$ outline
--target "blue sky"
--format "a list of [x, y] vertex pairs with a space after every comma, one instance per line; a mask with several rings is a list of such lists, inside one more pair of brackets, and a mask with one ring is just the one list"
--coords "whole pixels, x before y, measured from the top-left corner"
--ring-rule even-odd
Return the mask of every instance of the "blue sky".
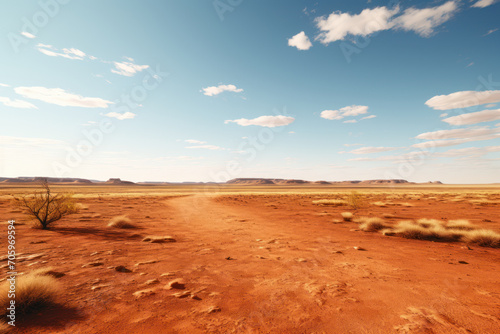
[[260, 1], [238, 0], [194, 1], [113, 1], [45, 0], [1, 3], [0, 104], [0, 176], [52, 176], [100, 179], [115, 177], [135, 181], [219, 181], [239, 177], [294, 178], [312, 180], [337, 180], [399, 178], [420, 182], [439, 180], [448, 183], [500, 183], [500, 67], [497, 60], [500, 53], [500, 6], [495, 0], [465, 1]]

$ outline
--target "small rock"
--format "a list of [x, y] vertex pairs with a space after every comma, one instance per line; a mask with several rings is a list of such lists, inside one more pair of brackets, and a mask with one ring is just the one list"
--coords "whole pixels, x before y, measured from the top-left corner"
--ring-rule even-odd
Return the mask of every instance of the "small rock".
[[224, 258], [227, 260], [234, 260], [234, 258], [233, 258], [229, 256], [229, 257]]
[[82, 268], [91, 267], [95, 267], [104, 265], [104, 263], [100, 262], [92, 262], [90, 263], [89, 263], [82, 265]]
[[144, 276], [148, 274], [146, 273], [142, 272], [138, 274], [141, 276]]
[[191, 299], [196, 300], [200, 300], [202, 299], [198, 296], [194, 294], [191, 294], [190, 297]]
[[266, 243], [271, 244], [275, 243], [278, 241], [275, 239], [271, 239], [273, 240], [270, 240]]
[[142, 290], [134, 292], [133, 295], [136, 298], [140, 298], [152, 295], [156, 294], [155, 293], [155, 291], [151, 289], [145, 289], [147, 290]]
[[338, 250], [333, 252], [335, 254], [343, 254], [343, 252]]
[[151, 261], [139, 262], [134, 265], [137, 266], [149, 264], [153, 264], [159, 262], [158, 260], [149, 260]]
[[184, 289], [185, 287], [185, 283], [182, 279], [178, 279], [170, 282], [164, 287], [167, 289]]
[[357, 246], [352, 247], [356, 250], [361, 251], [365, 251], [367, 250], [363, 248], [358, 246]]
[[468, 262], [464, 261], [458, 261], [458, 263], [463, 264], [470, 264]]
[[164, 273], [160, 275], [160, 277], [164, 277], [175, 276], [175, 273], [173, 272], [166, 272], [168, 273]]
[[92, 253], [89, 255], [92, 256], [99, 254], [99, 252], [97, 251]]
[[216, 306], [213, 306], [207, 309], [207, 313], [211, 314], [212, 313], [221, 312], [221, 311], [220, 307]]
[[266, 259], [266, 258], [262, 256], [258, 256], [257, 254], [256, 258], [261, 259]]
[[191, 295], [191, 292], [189, 291], [182, 291], [184, 292], [180, 292], [172, 294], [175, 298], [185, 298]]
[[307, 262], [307, 260], [303, 258], [299, 258], [295, 260], [298, 262]]
[[261, 242], [263, 240], [261, 239], [256, 239], [257, 242]]
[[145, 285], [152, 285], [160, 283], [161, 282], [157, 279], [153, 279], [149, 280], [142, 284]]
[[93, 286], [92, 285], [91, 290], [99, 290], [106, 287], [111, 286], [108, 284], [106, 285], [99, 285]]
[[65, 274], [65, 273], [55, 271], [51, 270], [50, 270], [46, 272], [45, 271], [44, 275], [51, 276], [55, 278], [60, 278], [66, 275]]
[[209, 297], [213, 297], [218, 296], [221, 294], [218, 292], [213, 292], [209, 294]]
[[128, 273], [132, 271], [128, 269], [124, 266], [122, 265], [118, 265], [120, 266], [114, 267], [115, 271], [124, 273]]
[[161, 243], [176, 242], [176, 241], [173, 237], [167, 236], [147, 236], [149, 237], [145, 237], [142, 241], [144, 242], [157, 243]]

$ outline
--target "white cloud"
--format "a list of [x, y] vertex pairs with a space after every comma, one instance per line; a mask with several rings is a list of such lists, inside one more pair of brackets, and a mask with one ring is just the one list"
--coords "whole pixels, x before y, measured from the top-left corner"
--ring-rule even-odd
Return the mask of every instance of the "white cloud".
[[70, 59], [78, 60], [82, 60], [86, 57], [87, 57], [86, 53], [78, 49], [74, 48], [63, 48], [61, 53], [60, 50], [59, 50], [50, 45], [43, 44], [39, 43], [37, 46], [38, 51], [48, 56], [57, 57], [62, 57]]
[[453, 93], [446, 95], [441, 95], [435, 96], [425, 102], [426, 105], [434, 109], [439, 110], [445, 110], [470, 107], [484, 104], [500, 102], [500, 90], [491, 90], [489, 91], [461, 91]]
[[[115, 69], [111, 69], [111, 72], [117, 74], [124, 76], [131, 77], [135, 75], [137, 73], [149, 68], [149, 65], [139, 65], [135, 64], [132, 62], [115, 62], [117, 61], [113, 62]], [[126, 59], [130, 59], [132, 58], [128, 58]]]
[[393, 20], [396, 27], [408, 31], [413, 31], [420, 35], [420, 36], [427, 37], [431, 35], [436, 27], [450, 19], [458, 9], [458, 7], [455, 1], [448, 1], [442, 5], [430, 8], [419, 9], [411, 8], [406, 9], [402, 15]]
[[463, 114], [443, 119], [443, 121], [452, 125], [460, 126], [461, 125], [468, 125], [498, 120], [500, 119], [500, 108], [495, 110], [485, 110], [477, 112]]
[[431, 140], [444, 139], [459, 139], [491, 135], [495, 134], [500, 133], [500, 128], [480, 127], [475, 127], [471, 128], [459, 129], [446, 130], [442, 130], [430, 132], [422, 133], [414, 138], [421, 139]]
[[32, 39], [36, 38], [36, 36], [28, 32], [24, 31], [20, 33], [22, 34], [20, 35], [22, 35], [28, 38]]
[[14, 89], [16, 93], [27, 98], [39, 100], [52, 104], [63, 106], [70, 106], [90, 108], [105, 108], [114, 103], [100, 98], [86, 97], [67, 92], [63, 89], [59, 88], [31, 87], [18, 87]]
[[370, 119], [376, 118], [378, 116], [374, 115], [371, 115], [361, 118], [361, 120]]
[[440, 116], [441, 118], [449, 116], [448, 115], [448, 113], [444, 113], [440, 114]]
[[497, 134], [478, 136], [467, 138], [458, 139], [444, 140], [433, 140], [412, 145], [412, 147], [418, 148], [422, 148], [443, 147], [452, 146], [475, 141], [480, 141], [496, 139], [500, 138], [500, 133]]
[[496, 29], [491, 29], [485, 34], [482, 36], [486, 36], [491, 34], [499, 30], [498, 28], [494, 28]]
[[348, 153], [357, 154], [366, 154], [383, 152], [397, 150], [401, 148], [393, 147], [363, 147], [351, 151]]
[[8, 106], [16, 108], [32, 109], [36, 109], [38, 108], [34, 105], [26, 101], [15, 99], [17, 100], [11, 100], [10, 98], [6, 97], [0, 97], [0, 103], [2, 103], [6, 106]]
[[328, 17], [319, 17], [315, 19], [317, 27], [322, 31], [317, 36], [315, 39], [326, 45], [339, 40], [343, 40], [349, 35], [367, 36], [375, 32], [390, 29], [394, 25], [389, 21], [393, 16], [399, 12], [399, 6], [391, 10], [385, 7], [377, 7], [373, 9], [365, 9], [359, 14], [352, 15], [348, 13], [336, 12], [331, 13]]
[[478, 156], [476, 157], [482, 156], [488, 153], [495, 152], [499, 152], [500, 150], [500, 146], [488, 146], [486, 147], [482, 147], [480, 148], [476, 147], [472, 147], [459, 149], [455, 149], [449, 150], [445, 152], [440, 153], [436, 153], [435, 156], [442, 157], [453, 157], [474, 156]]
[[496, 2], [494, 1], [496, 0], [479, 0], [470, 7], [483, 8], [484, 8], [489, 6]]
[[185, 142], [192, 144], [206, 144], [206, 142], [192, 139], [187, 139], [189, 140], [185, 140]]
[[[322, 111], [320, 116], [323, 118], [330, 120], [339, 120], [345, 118], [343, 117], [352, 116], [356, 116], [360, 115], [365, 114], [368, 112], [368, 106], [363, 106], [353, 105], [351, 106], [347, 106], [342, 108], [338, 110], [326, 110]], [[350, 123], [356, 123], [351, 121], [352, 122], [346, 121]], [[368, 118], [373, 118], [375, 116], [371, 115], [374, 116]], [[364, 119], [366, 118], [361, 118]]]
[[284, 126], [290, 124], [296, 120], [292, 117], [279, 115], [277, 116], [261, 116], [254, 119], [245, 119], [245, 118], [234, 120], [225, 120], [225, 124], [231, 123], [235, 123], [242, 126], [246, 126], [255, 125], [265, 127], [273, 127]]
[[360, 146], [364, 145], [359, 143], [356, 143], [352, 144], [344, 144], [344, 146], [349, 147], [356, 146]]
[[228, 91], [238, 93], [243, 91], [243, 89], [239, 88], [238, 89], [235, 85], [229, 84], [231, 85], [208, 86], [210, 87], [202, 88], [202, 90], [206, 96], [214, 96], [219, 94], [225, 91]]
[[353, 119], [349, 120], [343, 121], [343, 123], [357, 123], [357, 120]]
[[10, 85], [6, 84], [0, 83], [0, 86], [3, 87], [10, 87]]
[[105, 116], [118, 119], [119, 120], [132, 119], [137, 115], [131, 112], [126, 112], [122, 114], [117, 112], [110, 112], [106, 114], [105, 115]]
[[304, 31], [301, 31], [301, 32], [293, 36], [292, 38], [288, 39], [288, 45], [291, 46], [295, 47], [300, 50], [307, 50], [311, 48], [312, 44], [307, 36]]
[[287, 133], [291, 134], [295, 134], [297, 132], [293, 131], [290, 131]]
[[216, 150], [225, 150], [227, 149], [214, 145], [198, 145], [194, 146], [189, 146], [185, 148], [192, 149], [199, 149]]

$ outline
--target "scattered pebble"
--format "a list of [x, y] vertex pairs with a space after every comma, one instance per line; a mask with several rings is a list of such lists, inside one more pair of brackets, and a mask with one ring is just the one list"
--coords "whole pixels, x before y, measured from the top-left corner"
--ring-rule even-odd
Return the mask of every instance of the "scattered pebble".
[[207, 309], [207, 313], [211, 314], [212, 313], [221, 312], [221, 308], [217, 306], [212, 306]]
[[173, 272], [166, 272], [168, 273], [164, 273], [159, 276], [162, 277], [175, 276], [175, 273]]
[[298, 262], [307, 262], [307, 260], [303, 258], [299, 258], [295, 260]]
[[358, 246], [356, 246], [352, 247], [356, 250], [361, 251], [366, 251], [366, 249]]
[[134, 265], [137, 266], [149, 264], [153, 264], [159, 262], [158, 260], [151, 260], [149, 261], [139, 262]]
[[161, 282], [157, 279], [153, 279], [149, 280], [142, 284], [145, 285], [152, 285], [160, 283]]
[[91, 267], [95, 267], [104, 265], [104, 263], [100, 262], [92, 262], [82, 265], [82, 268]]
[[184, 280], [180, 279], [176, 279], [168, 283], [165, 287], [165, 288], [170, 289], [183, 289], [185, 288], [185, 284]]
[[121, 265], [120, 265], [114, 268], [116, 272], [128, 273], [132, 271], [128, 269], [125, 266]]
[[468, 262], [464, 261], [458, 261], [458, 263], [463, 264], [470, 264]]
[[111, 286], [108, 284], [106, 285], [96, 285], [91, 287], [91, 290], [99, 290], [103, 288]]
[[185, 298], [191, 295], [191, 292], [189, 291], [182, 291], [184, 292], [180, 292], [172, 294], [175, 298]]
[[134, 297], [139, 298], [145, 297], [147, 296], [154, 295], [155, 293], [155, 291], [151, 289], [145, 289], [147, 290], [142, 290], [134, 292], [133, 295]]
[[143, 242], [158, 243], [163, 243], [176, 242], [176, 241], [173, 237], [169, 236], [150, 236], [146, 237], [142, 240]]

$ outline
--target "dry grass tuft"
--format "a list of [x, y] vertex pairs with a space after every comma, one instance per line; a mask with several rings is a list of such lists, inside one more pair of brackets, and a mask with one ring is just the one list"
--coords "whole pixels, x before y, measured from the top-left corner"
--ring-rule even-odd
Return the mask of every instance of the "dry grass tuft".
[[472, 224], [467, 220], [463, 219], [458, 219], [460, 220], [449, 220], [447, 224], [446, 223], [445, 228], [455, 230], [469, 231], [477, 229], [477, 227]]
[[475, 244], [484, 247], [500, 248], [500, 234], [490, 230], [480, 229], [481, 230], [464, 231], [464, 236], [463, 234], [462, 240], [468, 243]]
[[375, 232], [384, 229], [388, 228], [389, 226], [384, 223], [383, 219], [375, 217], [368, 218], [364, 217], [362, 218], [366, 218], [362, 220], [361, 226], [360, 224], [359, 228], [363, 231], [368, 232]]
[[349, 222], [353, 219], [354, 215], [353, 213], [349, 212], [342, 212], [341, 215], [342, 216], [344, 221]]
[[443, 226], [443, 222], [439, 220], [435, 219], [431, 219], [423, 218], [422, 219], [418, 219], [416, 223], [418, 225], [425, 228], [438, 228]]
[[403, 221], [398, 223], [394, 230], [395, 235], [398, 236], [410, 239], [426, 240], [437, 241], [456, 241], [460, 239], [462, 235], [461, 231], [456, 231], [448, 230], [439, 224], [433, 225], [429, 225], [426, 227], [412, 221]]
[[110, 227], [121, 228], [125, 229], [130, 228], [135, 228], [136, 226], [132, 224], [131, 220], [128, 217], [124, 216], [115, 216], [117, 217], [113, 217], [109, 222], [107, 226]]
[[316, 200], [311, 202], [316, 205], [329, 206], [340, 206], [347, 205], [347, 201], [343, 200], [327, 199], [322, 199], [320, 200]]
[[[61, 292], [58, 282], [53, 277], [31, 273], [26, 275], [17, 277], [16, 280], [15, 299], [16, 303], [16, 315], [24, 314], [35, 311], [39, 308], [49, 304], [55, 303]], [[0, 287], [0, 314], [3, 318], [8, 313], [7, 308], [10, 304], [10, 300], [9, 296], [10, 282], [5, 280]]]

